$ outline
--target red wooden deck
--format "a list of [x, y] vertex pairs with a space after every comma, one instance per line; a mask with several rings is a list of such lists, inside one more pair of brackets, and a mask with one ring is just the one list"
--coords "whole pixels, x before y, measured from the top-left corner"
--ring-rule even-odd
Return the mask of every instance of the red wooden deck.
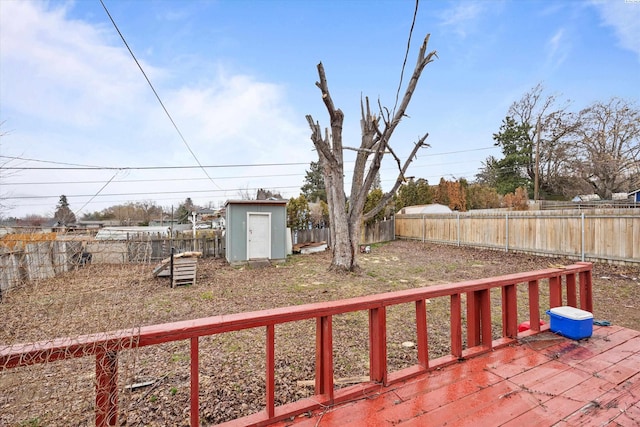
[[424, 374], [419, 377], [373, 391], [336, 406], [328, 407], [273, 425], [278, 427], [291, 426], [444, 426], [640, 426], [640, 332], [615, 326], [594, 328], [593, 336], [587, 340], [575, 341], [546, 332], [521, 339], [517, 345], [508, 346], [477, 357]]

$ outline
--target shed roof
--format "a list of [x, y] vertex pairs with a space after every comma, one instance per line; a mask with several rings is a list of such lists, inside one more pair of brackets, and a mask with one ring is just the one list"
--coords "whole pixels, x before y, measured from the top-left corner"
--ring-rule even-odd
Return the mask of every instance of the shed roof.
[[264, 205], [286, 205], [288, 202], [288, 200], [228, 200], [225, 204], [225, 206], [232, 204], [243, 204]]

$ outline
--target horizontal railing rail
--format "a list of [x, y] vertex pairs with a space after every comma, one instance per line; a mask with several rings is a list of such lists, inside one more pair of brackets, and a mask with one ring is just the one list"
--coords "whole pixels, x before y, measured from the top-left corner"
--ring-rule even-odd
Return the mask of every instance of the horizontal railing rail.
[[[118, 353], [125, 350], [183, 340], [190, 340], [190, 426], [199, 426], [199, 338], [247, 329], [265, 328], [266, 379], [264, 411], [231, 421], [224, 425], [266, 425], [319, 407], [343, 402], [373, 390], [467, 358], [513, 343], [516, 339], [546, 330], [548, 326], [540, 326], [540, 280], [548, 281], [549, 307], [568, 305], [593, 311], [591, 263], [577, 263], [570, 266], [400, 291], [336, 301], [209, 317], [84, 336], [0, 347], [0, 371], [25, 366], [80, 357], [96, 357], [95, 425], [100, 427], [116, 425], [118, 414]], [[316, 318], [315, 389], [313, 397], [277, 406], [275, 396], [275, 325]], [[369, 382], [338, 389], [334, 388], [333, 343], [332, 320], [336, 315], [367, 310], [369, 322]], [[414, 303], [417, 341], [417, 365], [388, 373], [386, 307]], [[430, 360], [426, 304], [429, 299], [449, 297], [450, 313], [450, 354]], [[525, 286], [528, 294], [530, 331], [518, 332], [517, 286]], [[498, 339], [493, 339], [490, 290], [501, 288], [502, 330]], [[463, 343], [463, 295], [466, 299], [466, 349]]]

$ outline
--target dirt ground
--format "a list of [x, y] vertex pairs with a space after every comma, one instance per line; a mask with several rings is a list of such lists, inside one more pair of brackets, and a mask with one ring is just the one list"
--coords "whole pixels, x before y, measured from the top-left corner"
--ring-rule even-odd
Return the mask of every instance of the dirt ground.
[[[406, 241], [397, 241], [373, 246], [372, 253], [359, 255], [360, 273], [340, 274], [329, 272], [330, 254], [293, 255], [284, 263], [261, 269], [233, 267], [218, 259], [198, 260], [198, 279], [195, 285], [170, 289], [168, 279], [152, 277], [153, 265], [121, 266], [91, 265], [46, 281], [28, 284], [5, 295], [0, 307], [0, 346], [107, 331], [209, 316], [340, 299], [391, 291], [541, 269], [551, 266], [572, 264], [569, 260]], [[0, 388], [5, 391], [0, 396], [0, 426], [88, 425], [93, 422], [95, 361], [83, 358], [0, 372]], [[120, 422], [127, 425], [189, 425], [189, 349], [185, 341], [121, 352], [119, 362]], [[260, 411], [264, 404], [264, 331], [249, 330], [202, 339], [200, 346], [201, 418], [204, 423], [216, 423]], [[276, 404], [293, 401], [312, 394], [313, 390], [298, 381], [313, 380], [315, 323], [310, 321], [280, 326], [276, 329]], [[594, 264], [594, 318], [640, 331], [640, 267]], [[353, 313], [334, 317], [335, 378], [368, 376], [368, 334], [366, 313]], [[416, 351], [400, 346], [403, 341], [415, 341], [415, 325], [405, 306], [388, 310], [389, 369], [394, 370], [416, 363]], [[435, 301], [428, 306], [430, 358], [448, 351], [448, 301]]]

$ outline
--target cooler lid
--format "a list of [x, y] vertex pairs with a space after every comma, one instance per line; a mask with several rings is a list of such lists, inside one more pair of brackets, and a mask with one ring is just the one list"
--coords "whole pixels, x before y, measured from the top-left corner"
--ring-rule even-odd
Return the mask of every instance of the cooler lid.
[[562, 306], [558, 307], [550, 308], [549, 312], [553, 313], [553, 314], [574, 320], [579, 320], [592, 319], [594, 315], [590, 312], [573, 307], [569, 306]]

